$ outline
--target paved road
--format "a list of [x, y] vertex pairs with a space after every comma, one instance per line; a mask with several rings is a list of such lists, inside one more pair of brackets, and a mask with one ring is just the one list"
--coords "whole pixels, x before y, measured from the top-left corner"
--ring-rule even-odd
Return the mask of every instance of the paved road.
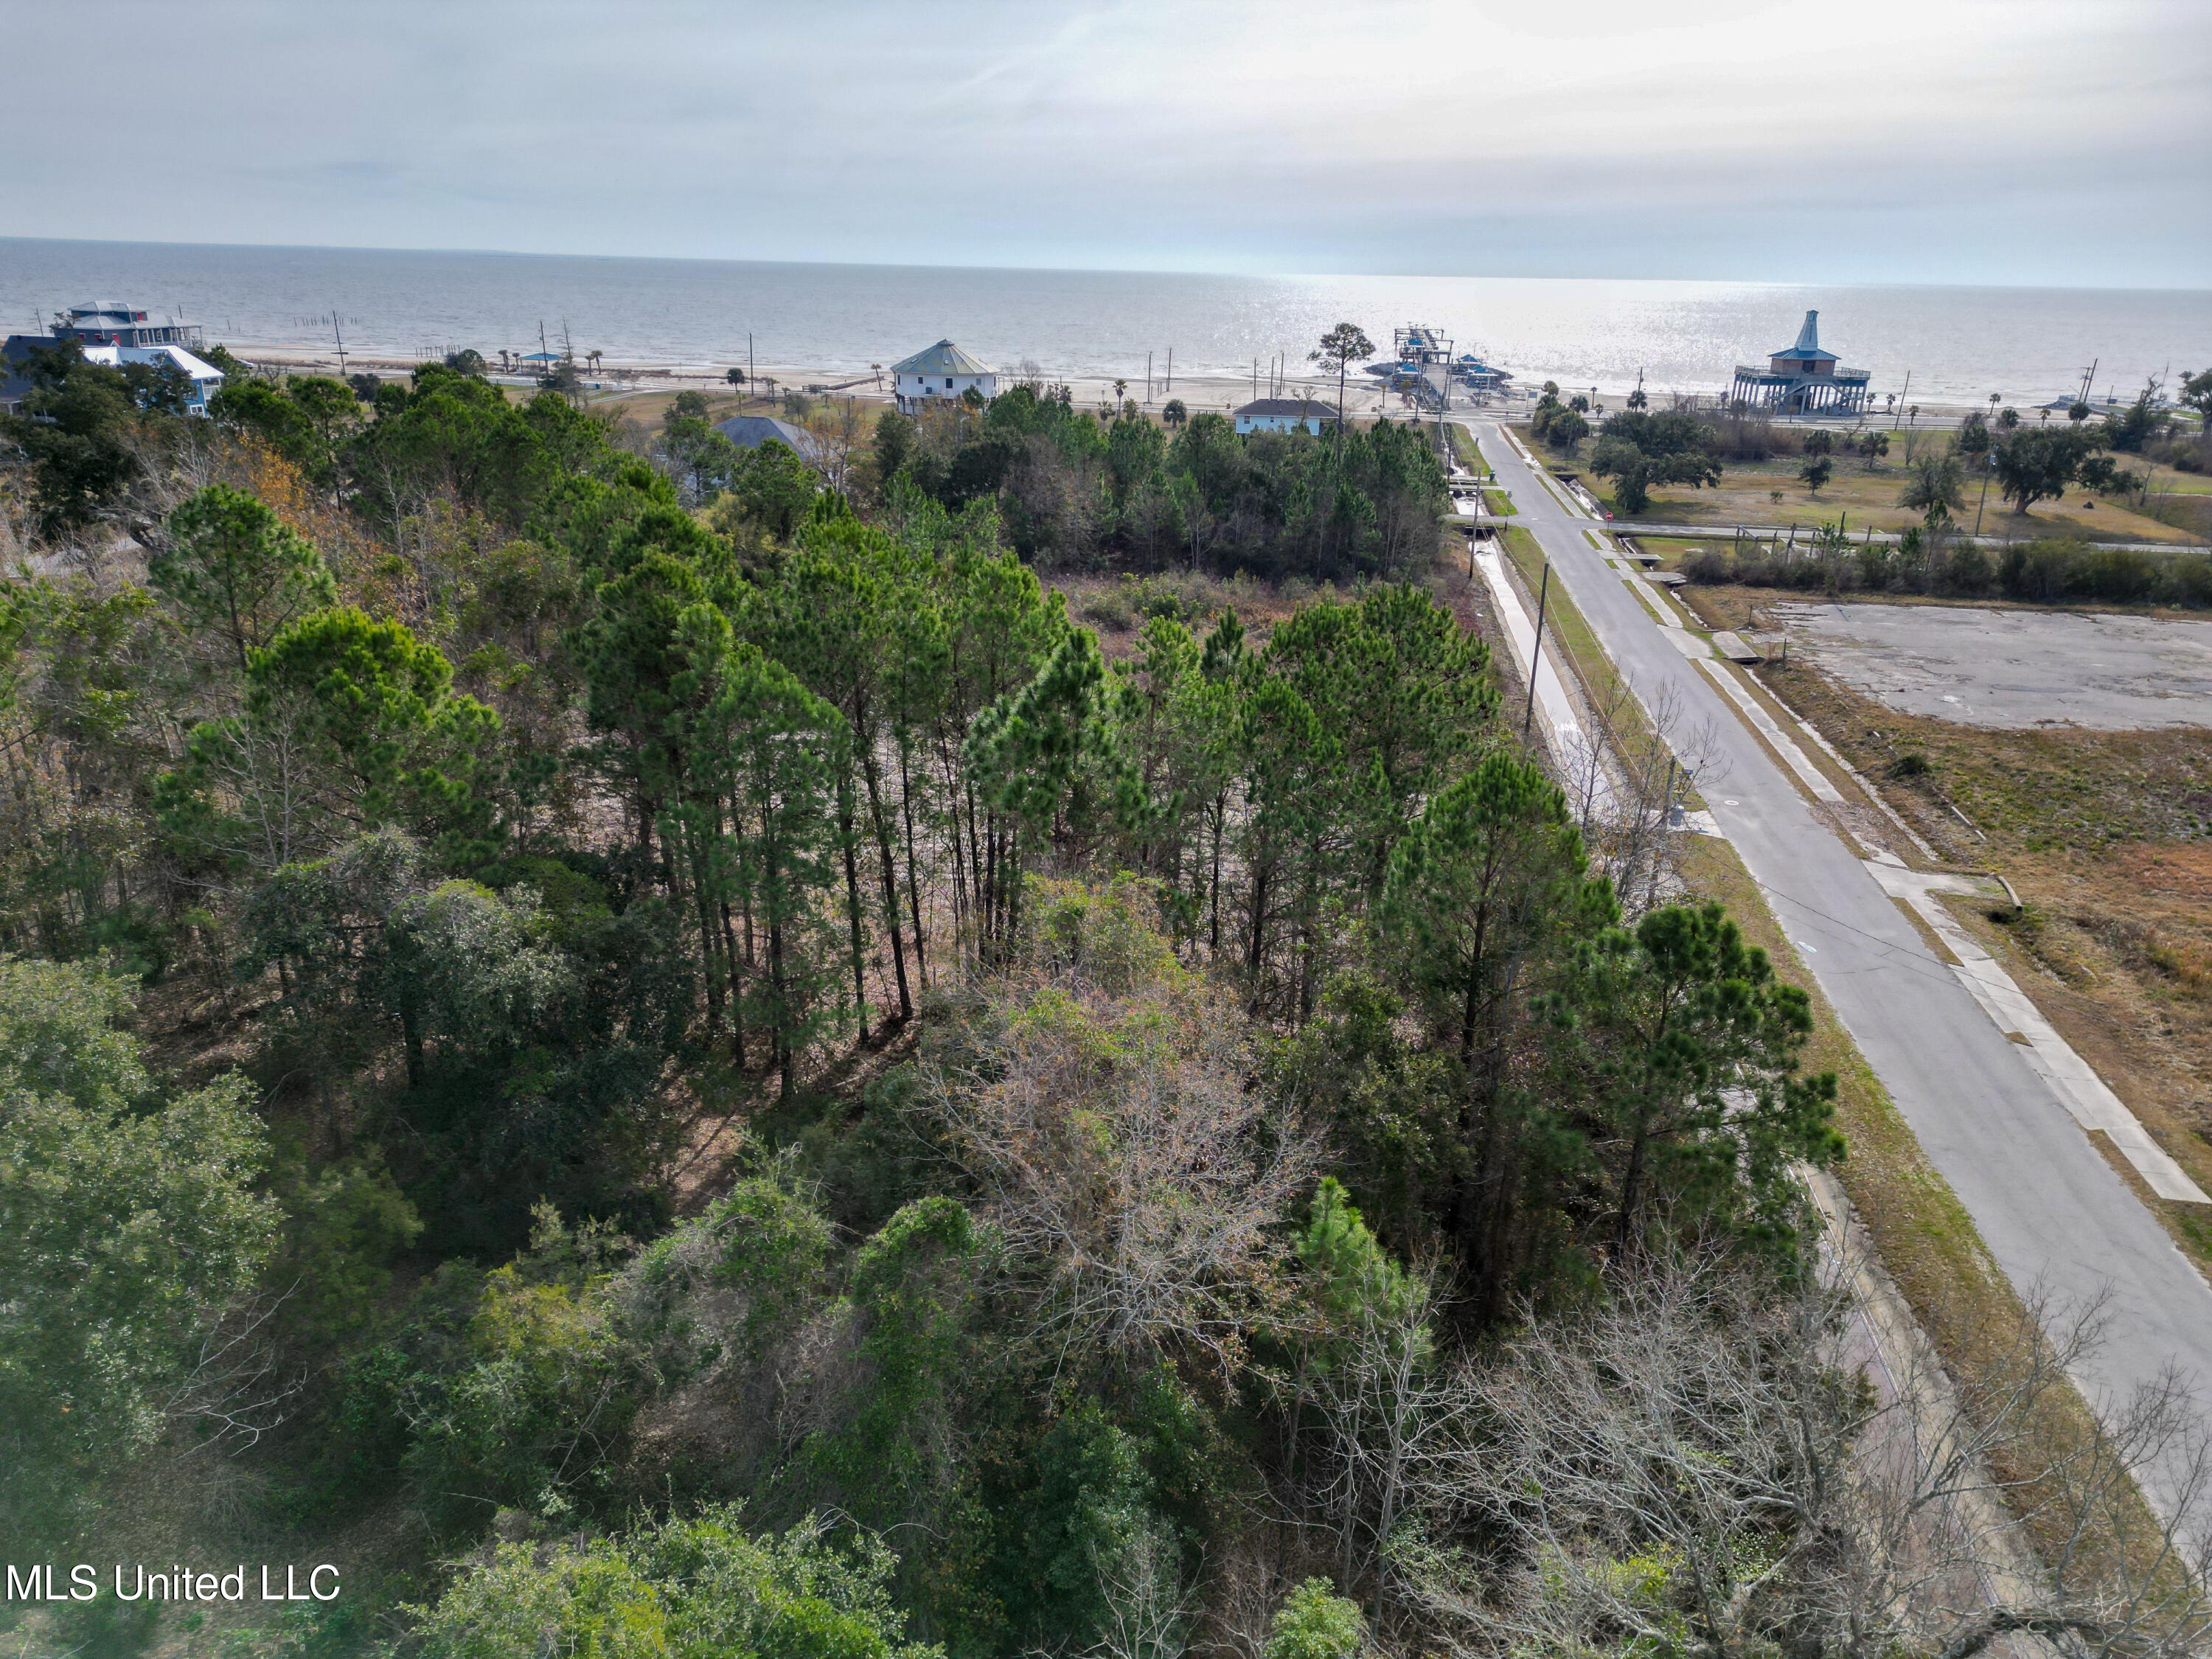
[[[2087, 1393], [2125, 1392], [2177, 1362], [2212, 1404], [2212, 1290], [2091, 1144], [2062, 1103], [1922, 939], [1852, 848], [1817, 817], [1788, 772], [1759, 744], [1701, 670], [1674, 645], [1585, 534], [1587, 520], [1565, 511], [1493, 422], [1476, 422], [1483, 453], [1513, 493], [1519, 526], [1533, 532], [1577, 607], [1647, 707], [1669, 694], [1694, 726], [1711, 725], [1718, 758], [1698, 781], [1716, 822], [1766, 893], [1783, 929], [1935, 1165], [1964, 1204], [2002, 1270], [2024, 1296], [2042, 1288], [2077, 1305], [2106, 1295], [2109, 1338], [2081, 1381]], [[2156, 1472], [2145, 1472], [2154, 1498], [2172, 1497]]]

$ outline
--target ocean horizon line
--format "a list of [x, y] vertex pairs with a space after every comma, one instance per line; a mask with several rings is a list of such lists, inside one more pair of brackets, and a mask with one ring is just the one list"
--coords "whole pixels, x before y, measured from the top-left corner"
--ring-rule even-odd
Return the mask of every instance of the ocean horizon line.
[[556, 250], [373, 244], [234, 241], [137, 238], [40, 236], [0, 234], [0, 248], [18, 243], [52, 247], [149, 248], [191, 251], [413, 256], [616, 264], [660, 264], [772, 270], [832, 270], [967, 274], [1089, 276], [1305, 283], [1374, 281], [1463, 281], [1485, 283], [1601, 285], [1627, 283], [1762, 290], [1854, 290], [1881, 293], [1984, 291], [2056, 295], [2212, 295], [2212, 284], [2061, 284], [2021, 282], [1958, 282], [1807, 276], [1762, 277], [1713, 275], [1574, 274], [1425, 270], [1304, 270], [1065, 264], [980, 264], [659, 253], [611, 253]]

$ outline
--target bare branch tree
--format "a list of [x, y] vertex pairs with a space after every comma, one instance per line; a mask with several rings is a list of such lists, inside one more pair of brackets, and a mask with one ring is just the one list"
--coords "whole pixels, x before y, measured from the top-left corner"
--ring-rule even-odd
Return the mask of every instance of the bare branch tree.
[[189, 1363], [160, 1405], [161, 1416], [196, 1437], [186, 1453], [222, 1445], [243, 1451], [284, 1422], [305, 1382], [305, 1373], [283, 1373], [270, 1325], [291, 1292], [282, 1293], [256, 1296], [234, 1308], [203, 1331]]
[[[1463, 1651], [1584, 1651], [1638, 1644], [1726, 1655], [1831, 1652], [1860, 1659], [1911, 1650], [1966, 1659], [2026, 1632], [2066, 1656], [2173, 1659], [2201, 1651], [2212, 1629], [2203, 1585], [2207, 1462], [2202, 1427], [2185, 1392], [2170, 1378], [2103, 1408], [2099, 1426], [2082, 1428], [2068, 1378], [2097, 1341], [2097, 1310], [2050, 1323], [2033, 1308], [2017, 1331], [1988, 1334], [1996, 1350], [1968, 1386], [1954, 1387], [1928, 1352], [1885, 1362], [1883, 1386], [1862, 1385], [1869, 1355], [1856, 1335], [1840, 1262], [1790, 1291], [1716, 1262], [1681, 1262], [1616, 1287], [1605, 1304], [1567, 1319], [1535, 1319], [1474, 1376], [1461, 1443], [1423, 1468], [1423, 1505], [1438, 1535], [1469, 1528], [1499, 1543], [1488, 1559], [1416, 1548], [1401, 1569], [1436, 1638]], [[2131, 1471], [2162, 1471], [2163, 1520], [2141, 1502]]]
[[1319, 1149], [1314, 1137], [1250, 1085], [1255, 1066], [1234, 1005], [1168, 962], [1160, 978], [1116, 996], [1082, 973], [1042, 971], [992, 988], [990, 1006], [1003, 1012], [970, 1057], [935, 1066], [928, 1095], [956, 1156], [981, 1185], [1015, 1255], [1037, 1268], [1042, 1323], [1069, 1349], [1092, 1346], [1121, 1357], [1186, 1342], [1226, 1360], [1267, 1292], [1278, 1248], [1270, 1232], [1293, 1198], [1310, 1182]]

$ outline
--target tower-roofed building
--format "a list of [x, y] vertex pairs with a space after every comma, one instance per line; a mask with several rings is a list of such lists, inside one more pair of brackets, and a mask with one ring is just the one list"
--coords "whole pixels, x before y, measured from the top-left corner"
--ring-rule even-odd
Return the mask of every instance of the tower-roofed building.
[[972, 387], [986, 400], [996, 396], [996, 372], [947, 339], [942, 340], [893, 366], [894, 392], [900, 410], [914, 414], [927, 402], [958, 398]]
[[1730, 394], [1732, 400], [1748, 406], [1801, 414], [1857, 414], [1866, 407], [1870, 370], [1839, 368], [1838, 356], [1819, 346], [1816, 310], [1808, 310], [1794, 346], [1771, 354], [1766, 366], [1737, 364]]

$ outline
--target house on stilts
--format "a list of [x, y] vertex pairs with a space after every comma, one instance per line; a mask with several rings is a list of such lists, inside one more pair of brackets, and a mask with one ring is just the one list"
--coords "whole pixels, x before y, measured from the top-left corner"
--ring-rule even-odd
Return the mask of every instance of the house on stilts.
[[1747, 408], [1802, 415], [1856, 415], [1863, 412], [1868, 400], [1870, 370], [1839, 368], [1838, 356], [1820, 347], [1817, 333], [1817, 310], [1808, 310], [1795, 345], [1772, 354], [1765, 366], [1737, 364], [1729, 396], [1732, 403]]

